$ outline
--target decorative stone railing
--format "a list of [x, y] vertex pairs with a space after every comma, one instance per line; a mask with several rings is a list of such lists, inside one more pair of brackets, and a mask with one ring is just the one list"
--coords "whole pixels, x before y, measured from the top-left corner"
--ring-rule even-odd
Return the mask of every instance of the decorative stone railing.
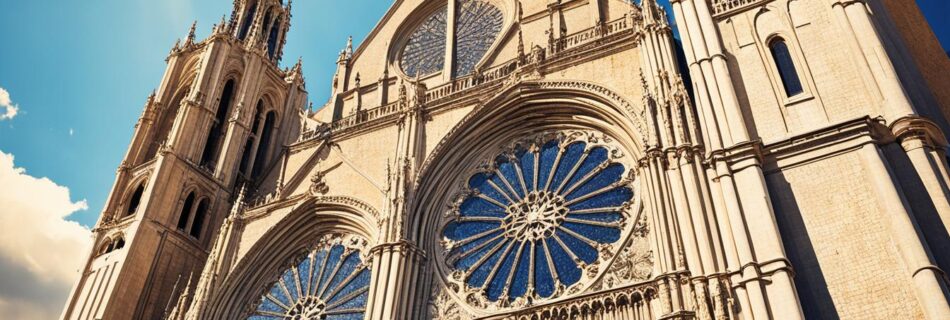
[[764, 0], [715, 0], [713, 3], [714, 16], [718, 17], [723, 16], [729, 15], [749, 8], [755, 5], [766, 1]]
[[[619, 19], [573, 33], [551, 43], [547, 51], [543, 49], [535, 50], [523, 57], [519, 57], [499, 64], [486, 70], [477, 70], [470, 75], [456, 79], [448, 83], [428, 89], [424, 95], [424, 103], [428, 106], [453, 98], [461, 96], [469, 92], [494, 85], [503, 81], [527, 64], [542, 63], [562, 55], [567, 55], [574, 49], [591, 49], [591, 45], [596, 46], [608, 43], [613, 37], [634, 29], [634, 22], [628, 14]], [[363, 127], [363, 124], [389, 116], [398, 112], [402, 106], [397, 102], [364, 111], [304, 132], [300, 136], [298, 142], [302, 142], [327, 137], [350, 129]]]
[[520, 310], [507, 314], [485, 317], [481, 319], [485, 320], [526, 320], [569, 319], [633, 319], [638, 320], [655, 319], [663, 314], [658, 310], [657, 280], [645, 282], [616, 288], [582, 296], [565, 301], [536, 306]]
[[395, 114], [400, 110], [401, 106], [398, 101], [383, 106], [363, 111], [357, 112], [351, 115], [331, 123], [321, 125], [313, 129], [305, 131], [301, 134], [299, 141], [305, 141], [324, 138], [329, 136], [358, 126], [376, 120]]
[[589, 28], [566, 36], [560, 39], [556, 40], [552, 46], [551, 51], [556, 54], [568, 50], [608, 37], [631, 28], [632, 21], [626, 16], [607, 23]]
[[440, 100], [457, 96], [458, 93], [466, 92], [470, 89], [493, 83], [499, 80], [506, 78], [516, 71], [520, 64], [518, 59], [512, 59], [485, 71], [478, 71], [468, 76], [463, 77], [433, 88], [427, 91], [425, 95], [425, 103], [432, 103]]

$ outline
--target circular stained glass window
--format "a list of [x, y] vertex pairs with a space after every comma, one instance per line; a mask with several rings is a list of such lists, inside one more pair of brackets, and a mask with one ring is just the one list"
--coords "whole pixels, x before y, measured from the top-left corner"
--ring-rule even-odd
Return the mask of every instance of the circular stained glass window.
[[307, 319], [352, 320], [363, 319], [367, 301], [371, 275], [369, 267], [364, 264], [359, 250], [349, 245], [331, 242], [317, 247], [302, 257], [301, 261], [283, 272], [280, 277], [262, 296], [254, 314], [247, 319], [264, 320], [287, 319], [302, 320]]
[[447, 223], [443, 226], [444, 265], [451, 270], [449, 281], [469, 295], [465, 298], [499, 306], [530, 304], [534, 300], [555, 298], [564, 293], [578, 292], [603, 270], [605, 260], [616, 253], [623, 237], [629, 233], [628, 217], [634, 194], [629, 171], [620, 161], [622, 157], [618, 149], [608, 145], [609, 139], [586, 133], [549, 134], [520, 143], [497, 156], [466, 180], [466, 189], [453, 205]]
[[[504, 19], [501, 10], [484, 0], [458, 0], [456, 9], [455, 38], [454, 56], [456, 64], [454, 76], [463, 76], [471, 73], [487, 52], [501, 31]], [[424, 20], [410, 35], [409, 39], [402, 50], [400, 63], [403, 70], [409, 77], [426, 76], [443, 70], [445, 66], [447, 39], [447, 29], [449, 25], [447, 18], [447, 8], [443, 7]]]

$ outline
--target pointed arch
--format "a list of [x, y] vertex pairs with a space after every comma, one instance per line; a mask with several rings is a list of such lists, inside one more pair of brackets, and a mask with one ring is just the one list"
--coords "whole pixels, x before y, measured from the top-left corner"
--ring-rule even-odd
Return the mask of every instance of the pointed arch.
[[[367, 250], [375, 245], [373, 235], [378, 234], [377, 218], [379, 214], [377, 210], [360, 200], [348, 197], [313, 197], [304, 200], [272, 227], [238, 260], [231, 273], [208, 303], [208, 311], [200, 318], [219, 319], [245, 319], [254, 310], [250, 309], [260, 300], [260, 295], [276, 276], [275, 272], [281, 271], [295, 259], [305, 252], [320, 238], [328, 234], [351, 235], [366, 241]], [[268, 212], [250, 212], [246, 219], [252, 220], [268, 215]]]
[[204, 167], [214, 168], [220, 152], [223, 147], [223, 138], [227, 131], [227, 122], [233, 102], [236, 89], [235, 79], [229, 79], [224, 84], [214, 118], [208, 133], [206, 142], [199, 163]]
[[141, 182], [136, 188], [128, 199], [126, 207], [123, 217], [127, 217], [132, 216], [138, 211], [145, 189], [145, 182]]

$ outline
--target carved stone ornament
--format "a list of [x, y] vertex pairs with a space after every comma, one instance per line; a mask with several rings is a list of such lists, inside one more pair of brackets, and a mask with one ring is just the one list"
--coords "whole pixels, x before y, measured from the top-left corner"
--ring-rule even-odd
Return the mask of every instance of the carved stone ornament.
[[316, 171], [310, 180], [311, 184], [309, 191], [312, 196], [324, 195], [328, 193], [329, 189], [328, 185], [325, 180], [326, 171]]
[[[460, 181], [444, 215], [441, 226], [442, 248], [437, 264], [445, 278], [445, 286], [456, 300], [464, 304], [463, 309], [482, 317], [487, 309], [500, 311], [559, 300], [587, 291], [607, 270], [609, 265], [634, 233], [639, 206], [634, 160], [626, 157], [614, 140], [599, 132], [575, 130], [538, 133], [499, 149], [493, 157], [477, 164]], [[633, 255], [642, 254], [639, 247]]]

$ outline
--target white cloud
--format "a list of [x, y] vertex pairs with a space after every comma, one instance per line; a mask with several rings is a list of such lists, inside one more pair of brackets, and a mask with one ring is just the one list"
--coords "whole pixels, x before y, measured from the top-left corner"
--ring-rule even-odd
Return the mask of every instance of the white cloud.
[[71, 288], [77, 279], [91, 246], [90, 231], [77, 223], [64, 219], [72, 213], [88, 209], [87, 201], [72, 202], [69, 189], [58, 185], [47, 178], [36, 178], [27, 174], [25, 169], [15, 167], [13, 155], [0, 151], [0, 313], [15, 319], [50, 319], [58, 317]]
[[10, 95], [8, 91], [1, 87], [0, 88], [0, 121], [4, 120], [13, 119], [17, 114], [19, 110], [18, 106], [14, 104], [11, 99]]

